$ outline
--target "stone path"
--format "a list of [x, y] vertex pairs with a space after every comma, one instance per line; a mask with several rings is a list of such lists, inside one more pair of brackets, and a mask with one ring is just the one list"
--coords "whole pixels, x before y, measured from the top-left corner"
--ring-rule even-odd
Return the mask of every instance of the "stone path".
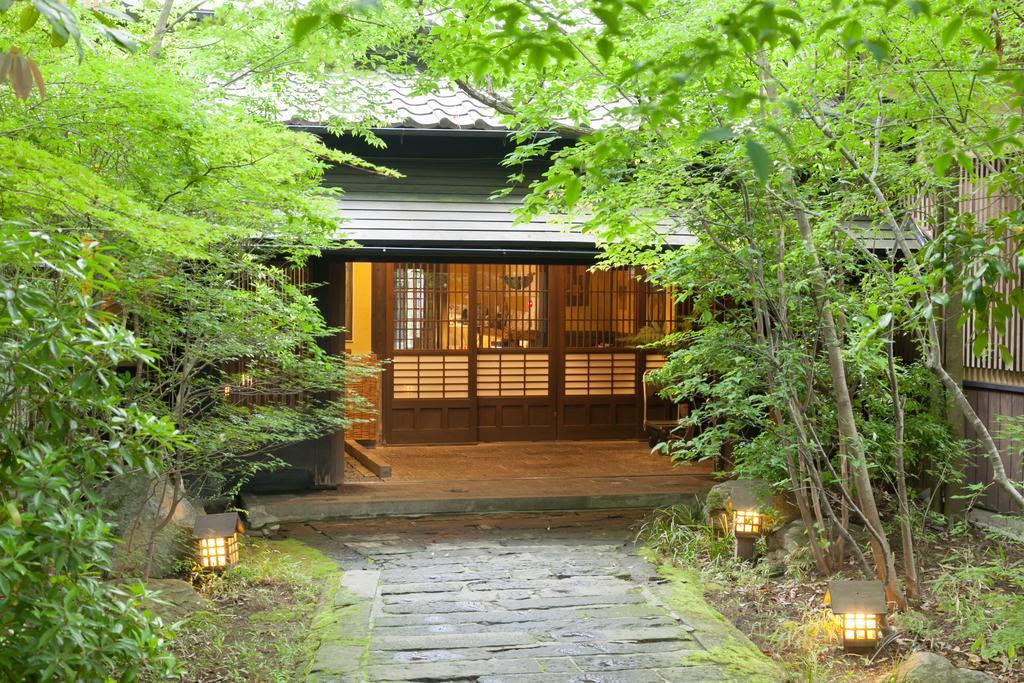
[[[762, 655], [706, 606], [680, 604], [651, 566], [634, 554], [631, 541], [637, 512], [468, 516], [312, 524], [285, 528], [283, 532], [318, 548], [346, 570], [338, 594], [318, 625], [322, 641], [309, 681], [472, 681], [480, 683], [560, 681], [629, 683], [740, 680], [772, 680], [772, 676], [748, 676], [736, 671], [760, 671]], [[757, 663], [752, 669], [735, 669], [736, 649]]]

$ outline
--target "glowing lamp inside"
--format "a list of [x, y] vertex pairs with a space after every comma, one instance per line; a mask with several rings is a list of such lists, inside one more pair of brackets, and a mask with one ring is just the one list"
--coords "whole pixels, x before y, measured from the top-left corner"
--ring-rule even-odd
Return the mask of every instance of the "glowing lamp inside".
[[757, 510], [747, 509], [736, 509], [733, 513], [733, 528], [735, 536], [740, 536], [753, 537], [761, 534], [763, 521], [763, 516]]
[[197, 519], [194, 529], [194, 536], [198, 539], [199, 551], [199, 564], [202, 569], [221, 569], [229, 567], [237, 563], [239, 558], [238, 547], [238, 535], [243, 533], [243, 526], [236, 512], [209, 515], [202, 515]]
[[878, 615], [872, 614], [850, 613], [838, 615], [842, 621], [843, 643], [852, 643], [859, 642], [873, 645], [878, 640]]

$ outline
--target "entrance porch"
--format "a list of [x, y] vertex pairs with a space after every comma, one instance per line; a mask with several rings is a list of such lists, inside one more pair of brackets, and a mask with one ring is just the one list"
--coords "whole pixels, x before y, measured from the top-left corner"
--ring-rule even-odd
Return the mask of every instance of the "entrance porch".
[[601, 441], [511, 442], [461, 445], [388, 447], [374, 450], [390, 463], [392, 476], [386, 480], [347, 473], [346, 482], [336, 490], [291, 494], [242, 494], [253, 528], [283, 522], [352, 517], [408, 516], [425, 514], [650, 508], [674, 504], [695, 504], [714, 483], [711, 463], [674, 466], [665, 456], [651, 455], [646, 445], [637, 441], [609, 440]]

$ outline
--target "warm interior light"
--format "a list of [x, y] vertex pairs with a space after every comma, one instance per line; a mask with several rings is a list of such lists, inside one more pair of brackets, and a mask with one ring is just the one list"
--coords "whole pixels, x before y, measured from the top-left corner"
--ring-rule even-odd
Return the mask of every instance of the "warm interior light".
[[738, 535], [747, 535], [752, 536], [760, 534], [762, 522], [761, 515], [759, 512], [752, 510], [734, 510], [734, 533]]
[[859, 642], [872, 642], [878, 639], [878, 615], [874, 614], [848, 613], [839, 615], [845, 643], [849, 644]]
[[216, 568], [229, 566], [235, 564], [238, 560], [237, 533], [227, 537], [211, 537], [199, 539], [200, 557], [200, 566], [204, 568]]

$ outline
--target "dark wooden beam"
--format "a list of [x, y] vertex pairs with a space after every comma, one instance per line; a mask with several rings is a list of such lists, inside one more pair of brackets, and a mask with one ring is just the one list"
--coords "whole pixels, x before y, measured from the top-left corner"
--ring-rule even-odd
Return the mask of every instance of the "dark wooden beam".
[[[323, 299], [325, 320], [329, 327], [338, 328], [343, 326], [345, 318], [345, 262], [337, 256], [326, 256], [326, 285]], [[329, 483], [339, 487], [344, 483], [344, 450], [345, 434], [344, 430], [338, 430], [329, 437], [330, 449], [328, 463]], [[345, 349], [344, 332], [339, 331], [327, 339], [327, 352], [331, 355], [340, 356], [344, 354]], [[332, 399], [337, 400], [344, 396], [345, 387], [340, 387], [332, 393]]]
[[354, 458], [376, 476], [382, 479], [390, 478], [392, 473], [390, 464], [384, 456], [378, 452], [366, 448], [354, 440], [346, 440], [344, 445], [346, 452]]

